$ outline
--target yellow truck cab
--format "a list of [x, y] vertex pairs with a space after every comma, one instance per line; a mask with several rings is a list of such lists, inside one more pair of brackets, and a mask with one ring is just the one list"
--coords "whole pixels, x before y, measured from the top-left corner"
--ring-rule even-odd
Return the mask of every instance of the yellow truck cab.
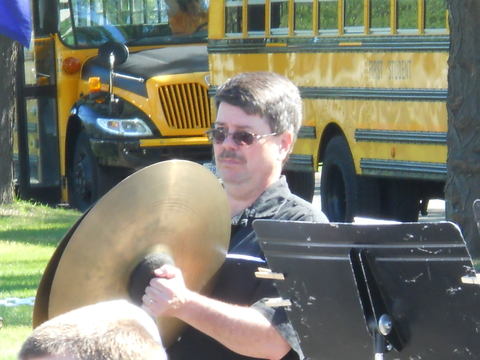
[[[211, 147], [204, 133], [211, 125], [210, 103], [208, 97], [207, 15], [209, 6], [201, 1], [197, 12], [203, 12], [203, 17], [184, 17], [184, 22], [205, 21], [200, 25], [180, 33], [172, 30], [172, 15], [167, 1], [75, 0], [32, 0], [34, 36], [30, 50], [25, 48], [25, 73], [20, 101], [18, 121], [23, 132], [17, 133], [20, 145], [18, 150], [19, 176], [27, 188], [58, 188], [61, 200], [81, 210], [87, 209], [119, 181], [141, 168], [156, 162], [175, 158], [207, 163], [212, 160]], [[177, 11], [187, 12], [193, 9], [179, 7]]]

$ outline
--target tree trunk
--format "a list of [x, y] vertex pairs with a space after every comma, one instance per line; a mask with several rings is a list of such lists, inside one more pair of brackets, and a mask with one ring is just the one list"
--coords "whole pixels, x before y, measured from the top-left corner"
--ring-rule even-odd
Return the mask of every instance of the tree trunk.
[[0, 34], [0, 73], [2, 77], [0, 84], [0, 204], [7, 204], [13, 202], [14, 197], [13, 184], [13, 127], [15, 116], [16, 73], [19, 44], [8, 37]]
[[447, 181], [445, 190], [446, 208], [446, 218], [458, 224], [462, 231], [472, 256], [476, 257], [480, 256], [480, 238], [473, 212], [472, 206], [475, 199], [480, 198], [480, 50], [480, 0], [446, 0], [450, 16], [450, 44], [447, 105], [448, 121], [447, 144], [448, 148], [447, 163]]

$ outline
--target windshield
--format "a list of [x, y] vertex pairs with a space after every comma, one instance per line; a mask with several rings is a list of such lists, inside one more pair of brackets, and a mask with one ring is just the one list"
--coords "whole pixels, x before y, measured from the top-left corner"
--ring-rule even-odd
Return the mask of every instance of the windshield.
[[208, 11], [209, 0], [60, 0], [60, 35], [63, 42], [67, 45], [78, 48], [86, 48], [97, 47], [108, 41], [117, 41], [129, 45], [154, 45], [170, 43], [192, 43], [205, 42], [207, 35]]

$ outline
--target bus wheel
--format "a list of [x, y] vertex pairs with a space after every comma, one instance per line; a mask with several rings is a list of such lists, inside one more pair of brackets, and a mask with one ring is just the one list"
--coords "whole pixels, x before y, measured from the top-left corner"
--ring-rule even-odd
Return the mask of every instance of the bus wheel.
[[97, 162], [91, 149], [88, 135], [84, 131], [79, 134], [75, 147], [69, 184], [69, 202], [71, 206], [81, 211], [85, 211], [100, 198], [101, 194], [100, 189], [100, 181], [102, 170], [98, 167]]
[[284, 173], [286, 177], [289, 187], [292, 193], [310, 202], [313, 200], [314, 193], [315, 187], [315, 172], [285, 171]]
[[321, 189], [320, 187], [322, 210], [331, 222], [352, 222], [355, 216], [364, 216], [377, 217], [380, 212], [380, 193], [377, 179], [364, 177], [356, 175], [353, 159], [347, 142], [345, 138], [341, 136], [337, 136], [331, 139], [327, 146], [321, 172]]

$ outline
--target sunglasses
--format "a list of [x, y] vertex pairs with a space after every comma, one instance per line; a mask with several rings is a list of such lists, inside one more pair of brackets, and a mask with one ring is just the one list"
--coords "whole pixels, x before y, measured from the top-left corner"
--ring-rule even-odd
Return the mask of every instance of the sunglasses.
[[242, 131], [235, 131], [232, 133], [228, 133], [228, 130], [225, 128], [217, 128], [206, 131], [206, 133], [210, 142], [220, 144], [224, 142], [230, 134], [233, 140], [237, 145], [242, 146], [248, 146], [252, 145], [254, 141], [268, 136], [274, 136], [278, 134], [274, 133], [266, 134], [262, 135], [258, 135], [250, 132]]

